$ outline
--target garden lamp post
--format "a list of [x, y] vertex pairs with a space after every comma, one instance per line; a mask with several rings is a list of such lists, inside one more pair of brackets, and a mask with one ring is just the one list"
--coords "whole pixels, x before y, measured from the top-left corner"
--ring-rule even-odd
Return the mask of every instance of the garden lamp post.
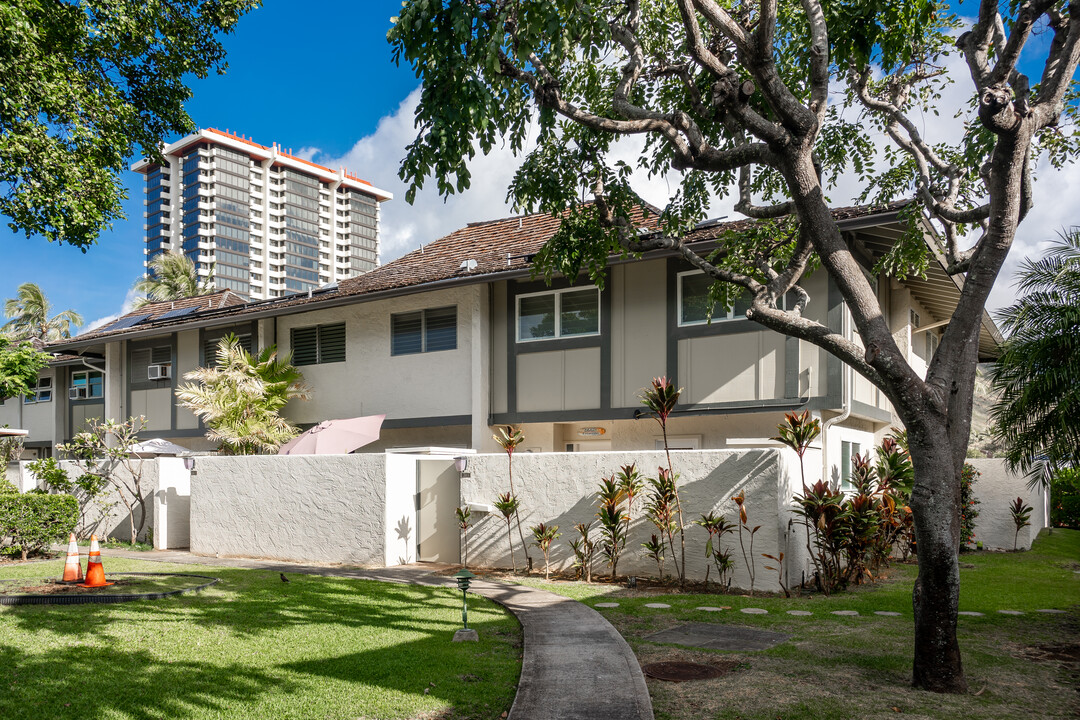
[[467, 592], [470, 586], [470, 580], [476, 576], [467, 569], [464, 569], [453, 576], [457, 583], [458, 588], [462, 591], [463, 599], [463, 606], [462, 611], [463, 625], [464, 629], [468, 630], [467, 617]]

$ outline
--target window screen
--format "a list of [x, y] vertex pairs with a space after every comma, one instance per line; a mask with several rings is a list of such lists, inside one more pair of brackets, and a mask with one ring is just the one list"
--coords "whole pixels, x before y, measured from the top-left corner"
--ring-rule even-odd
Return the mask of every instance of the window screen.
[[456, 349], [456, 332], [457, 310], [456, 306], [451, 306], [407, 313], [395, 314], [391, 316], [391, 355], [400, 355], [442, 351]]

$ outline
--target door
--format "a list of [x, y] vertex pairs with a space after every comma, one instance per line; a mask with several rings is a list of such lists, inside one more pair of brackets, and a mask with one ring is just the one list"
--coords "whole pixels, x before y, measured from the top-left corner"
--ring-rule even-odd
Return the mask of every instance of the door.
[[418, 459], [417, 467], [417, 559], [422, 562], [460, 563], [459, 529], [457, 525], [455, 511], [458, 506], [460, 491], [460, 475], [456, 469], [452, 458]]

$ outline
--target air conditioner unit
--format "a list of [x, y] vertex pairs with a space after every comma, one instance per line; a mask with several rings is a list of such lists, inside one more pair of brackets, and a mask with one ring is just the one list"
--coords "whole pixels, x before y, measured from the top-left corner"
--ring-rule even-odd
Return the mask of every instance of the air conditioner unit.
[[86, 399], [88, 396], [88, 388], [84, 386], [79, 387], [73, 387], [69, 388], [69, 400], [73, 400]]
[[152, 364], [148, 366], [148, 380], [162, 380], [171, 378], [171, 365], [167, 364]]

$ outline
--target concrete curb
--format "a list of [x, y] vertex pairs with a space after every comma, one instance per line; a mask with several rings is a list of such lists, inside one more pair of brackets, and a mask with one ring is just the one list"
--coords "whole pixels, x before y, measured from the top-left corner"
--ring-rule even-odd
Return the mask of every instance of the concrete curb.
[[[626, 641], [602, 615], [580, 602], [536, 588], [478, 580], [473, 582], [470, 590], [509, 609], [522, 625], [524, 642], [521, 675], [508, 720], [653, 720], [654, 716], [646, 683], [636, 657]], [[457, 586], [452, 578], [433, 574], [446, 566], [434, 564], [412, 565], [370, 570], [240, 558], [201, 557], [184, 551], [136, 551], [108, 550], [108, 556], [150, 561], [265, 570], [276, 572], [372, 580], [429, 586]]]

